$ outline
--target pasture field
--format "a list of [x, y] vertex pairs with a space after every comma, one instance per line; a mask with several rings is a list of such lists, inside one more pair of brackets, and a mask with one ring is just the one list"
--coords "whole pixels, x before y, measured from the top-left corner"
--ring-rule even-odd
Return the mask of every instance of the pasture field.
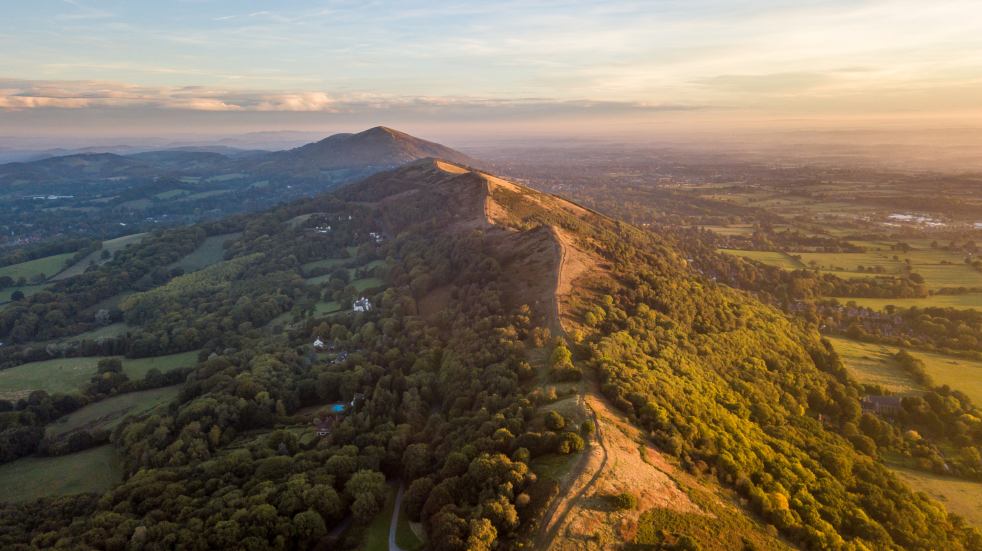
[[17, 502], [29, 501], [43, 497], [65, 495], [90, 492], [101, 493], [107, 490], [122, 480], [122, 469], [111, 445], [103, 445], [79, 452], [57, 457], [26, 457], [4, 464], [0, 464], [0, 501]]
[[144, 210], [150, 206], [151, 206], [152, 202], [149, 198], [141, 198], [123, 202], [119, 205], [120, 207], [135, 210]]
[[232, 191], [234, 191], [230, 189], [225, 189], [221, 190], [215, 190], [195, 193], [190, 195], [185, 196], [180, 198], [179, 201], [190, 201], [223, 195]]
[[228, 241], [237, 239], [242, 233], [231, 233], [208, 237], [199, 247], [180, 260], [170, 266], [183, 268], [185, 272], [193, 272], [224, 260], [224, 244]]
[[[905, 252], [892, 250], [885, 246], [880, 248], [861, 253], [833, 253], [762, 251], [727, 249], [719, 249], [720, 252], [743, 257], [786, 269], [811, 268], [846, 279], [865, 277], [886, 277], [902, 275], [907, 272], [909, 260], [909, 270], [922, 276], [928, 289], [933, 290], [948, 288], [982, 288], [982, 273], [964, 264], [962, 255], [938, 249], [920, 248]], [[861, 242], [867, 246], [874, 242]], [[866, 271], [872, 268], [879, 271]]]
[[294, 228], [301, 226], [303, 224], [313, 216], [313, 213], [309, 213], [307, 214], [302, 214], [294, 217], [290, 219], [285, 222], [289, 227]]
[[[886, 356], [900, 350], [896, 347], [870, 343], [865, 343], [837, 337], [828, 337], [850, 371], [859, 381], [881, 384], [887, 388], [895, 387], [899, 393], [917, 389], [917, 384]], [[912, 355], [922, 360], [925, 364], [925, 368], [935, 385], [947, 385], [964, 393], [976, 404], [982, 403], [982, 362], [958, 357], [916, 350], [908, 350]]]
[[947, 385], [966, 394], [975, 404], [982, 404], [982, 362], [970, 360], [958, 357], [928, 352], [910, 351], [913, 355], [923, 360], [927, 371], [937, 385]]
[[853, 301], [859, 306], [870, 308], [876, 310], [883, 310], [889, 305], [906, 308], [914, 307], [923, 308], [934, 307], [982, 310], [982, 293], [971, 293], [959, 295], [934, 295], [922, 298], [910, 298], [906, 299], [892, 298], [887, 299], [869, 298], [859, 298], [837, 297], [838, 301], [843, 304]]
[[28, 285], [30, 286], [14, 287], [10, 287], [0, 290], [0, 304], [10, 302], [13, 294], [14, 293], [19, 290], [23, 293], [25, 297], [29, 297], [43, 290], [49, 286], [47, 285]]
[[396, 544], [406, 551], [416, 551], [424, 548], [424, 543], [413, 529], [405, 510], [405, 501], [400, 509], [397, 521], [396, 534]]
[[306, 263], [302, 265], [302, 270], [306, 272], [313, 269], [322, 268], [335, 268], [352, 259], [348, 258], [330, 258]]
[[924, 389], [910, 376], [903, 369], [891, 356], [897, 352], [896, 348], [877, 344], [861, 342], [843, 338], [827, 336], [852, 377], [862, 384], [876, 384], [892, 392], [907, 394]]
[[218, 175], [207, 178], [207, 182], [223, 182], [237, 179], [241, 178], [245, 175], [241, 173], [229, 173], [227, 174]]
[[113, 254], [131, 244], [138, 243], [147, 233], [139, 233], [108, 240], [103, 242], [101, 250], [91, 253], [56, 276], [51, 280], [60, 280], [84, 273], [87, 268], [92, 264], [103, 264], [106, 260], [102, 260], [102, 251], [105, 250]]
[[372, 520], [365, 529], [363, 542], [360, 548], [363, 551], [389, 551], [388, 534], [394, 507], [396, 488], [390, 484], [387, 487], [387, 492], [384, 506], [381, 510]]
[[370, 277], [356, 280], [350, 283], [360, 292], [364, 291], [367, 289], [379, 287], [384, 285], [384, 283], [381, 279], [374, 277]]
[[753, 233], [753, 225], [749, 224], [733, 224], [735, 225], [723, 226], [701, 226], [701, 229], [709, 230], [719, 235], [726, 236], [751, 236]]
[[46, 280], [56, 275], [64, 270], [66, 263], [75, 253], [63, 253], [65, 254], [54, 255], [8, 266], [0, 267], [0, 276], [8, 276], [15, 280], [23, 277], [29, 281], [38, 276], [43, 274]]
[[978, 527], [982, 527], [982, 483], [940, 476], [936, 474], [896, 467], [891, 467], [892, 471], [915, 491], [922, 492], [942, 502], [947, 510], [964, 518], [968, 523]]
[[[35, 390], [44, 390], [50, 393], [60, 392], [67, 393], [80, 391], [96, 372], [98, 361], [104, 357], [80, 357], [76, 358], [64, 358], [28, 363], [0, 371], [0, 399], [16, 400], [25, 397]], [[194, 366], [197, 361], [197, 351], [176, 354], [138, 359], [122, 359], [124, 371], [131, 380], [139, 380], [145, 377], [148, 371], [155, 368], [164, 373], [177, 368]]]
[[791, 270], [805, 268], [803, 264], [786, 253], [778, 251], [759, 251], [728, 249], [719, 249], [719, 252], [742, 257], [758, 261], [770, 265]]
[[330, 302], [319, 302], [315, 305], [314, 312], [314, 316], [322, 316], [333, 313], [341, 311], [342, 309], [341, 305], [336, 301], [332, 301]]
[[900, 274], [904, 272], [902, 260], [894, 260], [891, 253], [866, 252], [868, 253], [793, 253], [800, 257], [803, 263], [808, 266], [814, 266], [824, 271], [859, 272], [858, 267], [862, 266], [866, 268], [873, 267], [881, 267], [884, 274]]
[[166, 387], [122, 394], [93, 403], [58, 419], [47, 426], [46, 431], [46, 438], [55, 439], [66, 436], [75, 431], [82, 429], [90, 431], [97, 430], [112, 430], [129, 415], [138, 415], [152, 410], [173, 400], [179, 394], [180, 384]]
[[187, 190], [181, 189], [171, 189], [154, 195], [157, 199], [167, 200], [176, 198], [189, 193]]
[[86, 340], [95, 340], [119, 336], [124, 334], [131, 328], [124, 322], [117, 322], [83, 333], [61, 339], [62, 342]]

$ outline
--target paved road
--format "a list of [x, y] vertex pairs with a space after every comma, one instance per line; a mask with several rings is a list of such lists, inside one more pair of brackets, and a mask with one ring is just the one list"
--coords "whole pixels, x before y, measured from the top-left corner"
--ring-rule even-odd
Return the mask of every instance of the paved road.
[[403, 484], [400, 482], [398, 489], [389, 528], [388, 543], [389, 551], [404, 551], [396, 542], [396, 533], [399, 514], [401, 510], [404, 488]]

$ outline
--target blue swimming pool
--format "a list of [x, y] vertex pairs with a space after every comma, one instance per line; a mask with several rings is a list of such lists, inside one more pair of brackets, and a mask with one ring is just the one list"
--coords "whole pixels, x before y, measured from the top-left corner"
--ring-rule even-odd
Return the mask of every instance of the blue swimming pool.
[[329, 406], [330, 411], [333, 413], [340, 413], [346, 410], [346, 404], [336, 403], [338, 404], [333, 404]]

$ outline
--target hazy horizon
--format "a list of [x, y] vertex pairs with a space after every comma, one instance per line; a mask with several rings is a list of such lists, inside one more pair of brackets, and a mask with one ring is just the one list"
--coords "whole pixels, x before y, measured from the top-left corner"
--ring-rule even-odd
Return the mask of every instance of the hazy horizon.
[[568, 137], [645, 141], [733, 134], [766, 138], [766, 132], [887, 131], [897, 136], [930, 130], [939, 145], [946, 130], [958, 128], [964, 144], [975, 145], [982, 130], [982, 40], [982, 8], [973, 2], [953, 1], [927, 4], [896, 0], [857, 2], [756, 2], [751, 6], [722, 1], [684, 2], [519, 2], [437, 5], [431, 2], [369, 3], [297, 1], [273, 6], [263, 2], [185, 1], [172, 6], [104, 0], [65, 0], [8, 6], [0, 30], [0, 45], [13, 54], [0, 59], [0, 136], [68, 141], [81, 135], [95, 141], [144, 137], [213, 136], [284, 130], [331, 133], [383, 124], [435, 139], [476, 139]]

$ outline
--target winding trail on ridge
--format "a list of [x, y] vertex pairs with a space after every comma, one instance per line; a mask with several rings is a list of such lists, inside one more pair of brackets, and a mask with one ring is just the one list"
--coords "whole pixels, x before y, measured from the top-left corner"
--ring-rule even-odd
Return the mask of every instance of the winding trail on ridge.
[[[575, 465], [566, 476], [557, 493], [542, 517], [542, 524], [535, 539], [535, 549], [547, 549], [551, 547], [560, 530], [566, 525], [567, 518], [576, 504], [597, 482], [608, 464], [609, 456], [601, 424], [594, 408], [587, 403], [586, 397], [594, 393], [595, 383], [587, 374], [586, 388], [581, 391], [579, 398], [584, 407], [588, 409], [595, 428], [594, 436], [600, 452], [600, 461], [590, 478], [577, 489], [573, 487], [582, 477], [588, 468], [593, 456], [591, 450], [585, 449]], [[550, 325], [562, 335], [566, 334], [562, 325], [560, 297], [571, 292], [573, 278], [586, 270], [587, 265], [581, 261], [574, 267], [571, 262], [570, 245], [557, 228], [549, 227], [557, 248], [558, 258], [556, 275], [553, 292]]]

